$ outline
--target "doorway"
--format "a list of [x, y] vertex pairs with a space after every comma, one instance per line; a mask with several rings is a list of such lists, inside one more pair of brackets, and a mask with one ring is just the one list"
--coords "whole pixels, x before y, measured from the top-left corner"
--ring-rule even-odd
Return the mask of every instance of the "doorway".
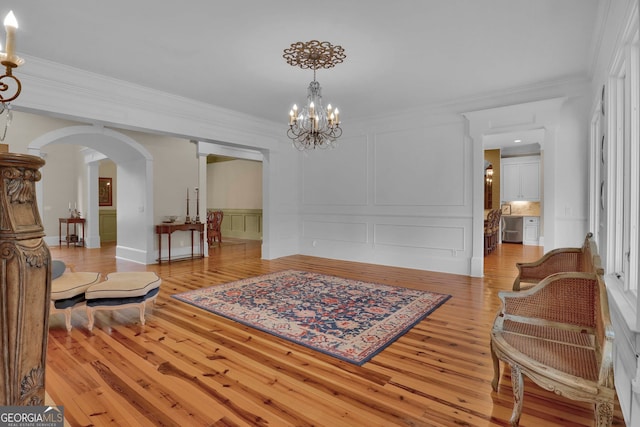
[[[128, 184], [124, 191], [117, 192], [117, 200], [122, 215], [127, 221], [117, 221], [118, 243], [116, 247], [116, 257], [144, 264], [151, 264], [155, 258], [153, 230], [147, 224], [153, 224], [153, 181], [147, 178], [152, 175], [153, 159], [149, 152], [140, 144], [131, 138], [119, 132], [99, 126], [88, 126], [82, 125], [62, 128], [43, 134], [29, 144], [29, 153], [40, 156], [44, 148], [51, 145], [65, 144], [87, 148], [80, 153], [84, 170], [78, 171], [77, 196], [80, 200], [80, 205], [86, 207], [82, 217], [86, 217], [87, 229], [86, 247], [93, 248], [100, 247], [99, 220], [99, 163], [108, 158], [116, 165], [117, 175]], [[36, 191], [39, 206], [52, 205], [44, 203], [43, 188], [48, 183], [45, 179], [37, 183]], [[47, 194], [56, 194], [53, 187]], [[65, 201], [53, 200], [52, 203], [65, 203]], [[44, 221], [48, 220], [45, 208]]]
[[[541, 162], [535, 163], [536, 170], [534, 174], [514, 176], [513, 171], [518, 159], [541, 158], [541, 145], [544, 141], [545, 129], [531, 129], [483, 136], [483, 147], [485, 166], [485, 213], [487, 208], [486, 198], [487, 164], [491, 165], [492, 171], [492, 198], [490, 202], [491, 209], [499, 209], [501, 213], [501, 218], [498, 244], [511, 243], [538, 246], [542, 244], [538, 239], [542, 231], [541, 226], [543, 215], [543, 200], [542, 196], [543, 178]], [[527, 194], [520, 196], [528, 191], [518, 191], [518, 196], [512, 196], [513, 180], [523, 179], [528, 187], [535, 180], [536, 195]], [[531, 237], [525, 240], [525, 219], [535, 219], [536, 228], [535, 239]], [[499, 256], [503, 251], [495, 251], [487, 256]], [[527, 163], [527, 167], [532, 166]]]
[[109, 159], [100, 161], [99, 166], [98, 191], [99, 211], [99, 236], [101, 246], [105, 244], [117, 244], [117, 189], [118, 185], [117, 174], [117, 165]]
[[262, 241], [262, 165], [261, 161], [251, 160], [215, 155], [207, 155], [207, 192], [206, 196], [207, 204], [207, 211], [217, 210], [223, 212], [222, 232], [223, 236], [238, 239]]

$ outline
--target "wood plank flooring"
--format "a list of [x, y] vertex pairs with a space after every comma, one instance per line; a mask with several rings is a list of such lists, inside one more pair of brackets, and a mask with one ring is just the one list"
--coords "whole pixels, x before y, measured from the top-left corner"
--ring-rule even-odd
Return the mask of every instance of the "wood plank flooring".
[[[75, 265], [77, 271], [156, 271], [163, 281], [156, 306], [147, 309], [145, 326], [140, 325], [136, 309], [97, 312], [94, 332], [88, 332], [85, 311], [75, 311], [72, 318], [73, 330], [67, 334], [62, 314], [51, 315], [45, 388], [53, 400], [64, 408], [66, 418], [71, 426], [480, 426], [507, 426], [512, 408], [512, 391], [508, 367], [501, 376], [499, 393], [492, 392], [490, 383], [493, 373], [489, 347], [489, 331], [499, 304], [497, 291], [512, 288], [516, 261], [537, 259], [542, 248], [509, 244], [500, 245], [497, 251], [485, 258], [485, 278], [477, 278], [294, 255], [270, 261], [260, 259], [260, 242], [230, 240], [212, 248], [209, 259], [146, 266], [114, 259], [114, 246], [97, 249], [51, 247], [52, 257]], [[315, 271], [354, 279], [416, 288], [451, 294], [451, 299], [369, 362], [358, 367], [214, 315], [171, 298], [172, 294], [289, 268]], [[521, 426], [593, 426], [592, 405], [570, 401], [543, 390], [527, 380]], [[618, 405], [614, 425], [624, 425]]]

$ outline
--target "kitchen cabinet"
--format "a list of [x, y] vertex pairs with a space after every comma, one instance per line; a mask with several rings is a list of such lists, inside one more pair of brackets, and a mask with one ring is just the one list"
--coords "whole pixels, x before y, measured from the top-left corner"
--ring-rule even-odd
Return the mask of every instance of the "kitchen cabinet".
[[502, 165], [501, 174], [501, 189], [503, 201], [540, 201], [540, 156], [525, 156], [523, 157], [503, 158], [501, 161]]
[[539, 217], [524, 217], [523, 232], [523, 245], [539, 245]]

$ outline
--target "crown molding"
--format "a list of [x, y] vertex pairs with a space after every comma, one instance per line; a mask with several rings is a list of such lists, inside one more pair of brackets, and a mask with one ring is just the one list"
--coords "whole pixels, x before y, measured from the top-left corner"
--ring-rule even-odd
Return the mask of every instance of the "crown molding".
[[393, 112], [387, 112], [380, 116], [357, 120], [349, 124], [354, 128], [360, 129], [361, 131], [374, 129], [376, 131], [404, 123], [414, 123], [409, 127], [415, 127], [416, 123], [422, 126], [431, 121], [440, 123], [459, 119], [464, 112], [483, 110], [546, 100], [556, 98], [571, 98], [588, 94], [591, 82], [585, 75], [577, 75], [558, 79], [534, 83], [501, 91], [487, 92], [442, 103], [434, 104]]
[[34, 57], [25, 57], [25, 64], [13, 72], [22, 80], [23, 90], [20, 98], [11, 103], [16, 109], [53, 115], [77, 121], [148, 132], [165, 134], [204, 141], [226, 142], [240, 146], [276, 147], [282, 138], [282, 129], [280, 125], [239, 112], [208, 104], [105, 76]]

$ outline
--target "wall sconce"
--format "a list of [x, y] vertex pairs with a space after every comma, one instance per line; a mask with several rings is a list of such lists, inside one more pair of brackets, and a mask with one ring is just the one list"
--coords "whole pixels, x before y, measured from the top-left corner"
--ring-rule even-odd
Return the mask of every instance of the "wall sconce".
[[5, 74], [0, 77], [0, 102], [6, 104], [16, 99], [19, 95], [21, 91], [21, 83], [19, 79], [13, 75], [13, 68], [16, 68], [24, 63], [23, 59], [15, 55], [15, 33], [18, 27], [17, 19], [11, 10], [5, 18], [4, 23], [6, 34], [5, 51], [0, 53], [0, 62], [5, 68]]
[[24, 63], [23, 59], [15, 55], [15, 33], [18, 27], [17, 19], [11, 10], [5, 18], [4, 23], [6, 33], [5, 52], [0, 45], [0, 62], [5, 68], [4, 75], [0, 76], [0, 111], [1, 116], [6, 110], [6, 114], [4, 130], [0, 137], [0, 141], [4, 141], [6, 136], [8, 126], [10, 125], [12, 118], [12, 114], [9, 103], [17, 98], [20, 94], [22, 86], [20, 80], [13, 75], [13, 68], [16, 68]]

